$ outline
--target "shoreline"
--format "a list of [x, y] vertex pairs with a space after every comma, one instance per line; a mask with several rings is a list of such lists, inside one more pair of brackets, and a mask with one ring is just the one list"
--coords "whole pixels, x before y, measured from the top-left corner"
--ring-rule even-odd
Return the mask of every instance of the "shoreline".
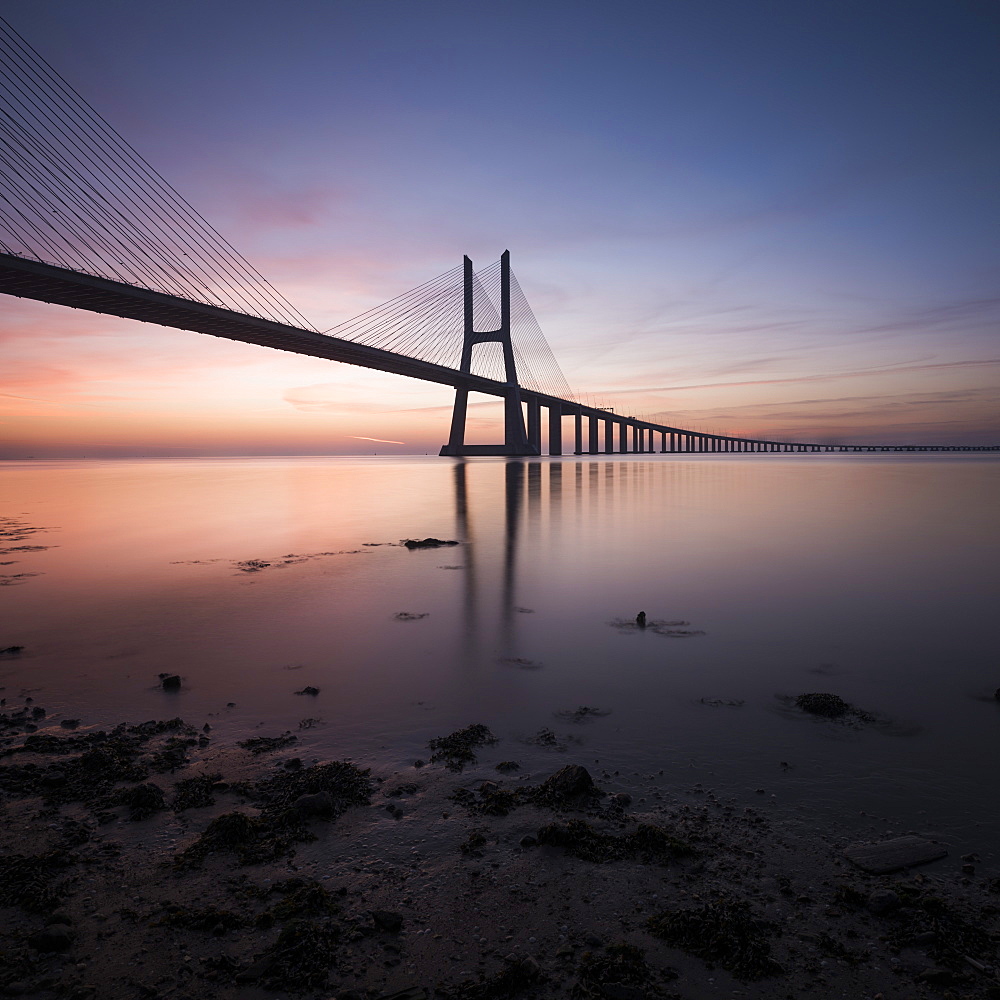
[[1000, 998], [996, 969], [1000, 924], [1000, 877], [991, 847], [885, 875], [866, 874], [842, 855], [857, 835], [808, 819], [796, 824], [669, 773], [633, 775], [634, 795], [607, 789], [622, 785], [593, 761], [596, 747], [572, 748], [546, 769], [514, 767], [519, 747], [475, 726], [432, 740], [422, 766], [370, 768], [365, 761], [302, 761], [294, 744], [248, 732], [242, 742], [172, 720], [97, 731], [25, 732], [45, 715], [30, 702], [4, 716], [0, 737], [0, 913], [2, 920], [0, 995], [85, 1000], [90, 997], [217, 998], [382, 998], [605, 997], [610, 999], [803, 996]]

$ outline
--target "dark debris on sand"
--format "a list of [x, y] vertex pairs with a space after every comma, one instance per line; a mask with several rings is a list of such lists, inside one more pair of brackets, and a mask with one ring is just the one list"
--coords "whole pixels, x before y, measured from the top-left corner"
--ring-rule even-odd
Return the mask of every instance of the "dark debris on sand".
[[297, 742], [298, 737], [290, 732], [286, 732], [278, 737], [253, 737], [243, 741], [238, 741], [240, 746], [250, 750], [255, 755], [280, 749]]
[[644, 861], [665, 864], [677, 858], [693, 854], [693, 849], [688, 843], [674, 836], [662, 827], [647, 823], [640, 823], [635, 830], [621, 835], [602, 833], [586, 821], [575, 818], [546, 824], [538, 832], [538, 844], [562, 848], [574, 856], [595, 863], [637, 858]]
[[346, 762], [332, 762], [292, 771], [287, 771], [255, 783], [245, 783], [230, 786], [245, 795], [260, 811], [258, 817], [239, 812], [226, 813], [213, 820], [198, 840], [175, 858], [175, 863], [181, 867], [199, 864], [208, 854], [219, 851], [233, 853], [245, 865], [274, 859], [287, 853], [293, 843], [316, 839], [309, 827], [313, 819], [334, 820], [352, 806], [369, 804], [373, 790], [368, 771]]
[[824, 692], [816, 692], [798, 695], [794, 700], [796, 706], [807, 713], [828, 718], [852, 718], [862, 722], [869, 722], [874, 721], [874, 716], [857, 708], [844, 700], [837, 695]]
[[444, 540], [432, 537], [428, 537], [421, 540], [415, 539], [407, 539], [401, 540], [401, 545], [411, 550], [416, 549], [434, 548], [443, 547], [455, 546], [460, 543], [456, 540]]
[[446, 736], [430, 740], [427, 747], [432, 750], [431, 761], [443, 763], [450, 771], [461, 772], [465, 766], [476, 762], [475, 750], [484, 745], [497, 743], [497, 739], [487, 726], [480, 724], [473, 724]]
[[215, 801], [213, 791], [222, 778], [221, 772], [202, 774], [176, 782], [174, 786], [174, 796], [170, 806], [174, 811], [179, 812], [189, 809], [213, 805]]
[[536, 786], [520, 784], [512, 788], [507, 788], [494, 781], [483, 781], [476, 791], [469, 789], [458, 789], [450, 796], [472, 814], [502, 816], [519, 806], [530, 805], [558, 810], [568, 809], [589, 811], [595, 814], [601, 813], [599, 803], [603, 793], [594, 783], [588, 771], [580, 765], [567, 765]]
[[[82, 802], [106, 808], [122, 804], [121, 796], [116, 789], [117, 784], [144, 782], [152, 772], [161, 772], [184, 766], [188, 747], [197, 743], [194, 729], [178, 718], [165, 721], [152, 721], [134, 726], [120, 725], [110, 732], [98, 731], [72, 735], [28, 734], [21, 744], [8, 747], [0, 755], [31, 754], [57, 757], [51, 764], [28, 763], [0, 767], [0, 791], [16, 797], [41, 796], [49, 806], [73, 802]], [[161, 735], [166, 737], [158, 747], [149, 747], [150, 742]]]
[[720, 965], [742, 979], [753, 980], [781, 973], [782, 967], [771, 958], [771, 947], [768, 934], [774, 930], [773, 925], [754, 916], [746, 902], [721, 898], [697, 908], [664, 911], [651, 917], [646, 925], [650, 933], [671, 945], [706, 961]]
[[577, 969], [577, 981], [570, 993], [577, 1000], [603, 1000], [610, 997], [664, 997], [656, 979], [673, 979], [678, 977], [671, 969], [655, 970], [647, 964], [642, 950], [630, 944], [621, 943], [609, 945], [601, 951], [589, 951], [584, 953]]

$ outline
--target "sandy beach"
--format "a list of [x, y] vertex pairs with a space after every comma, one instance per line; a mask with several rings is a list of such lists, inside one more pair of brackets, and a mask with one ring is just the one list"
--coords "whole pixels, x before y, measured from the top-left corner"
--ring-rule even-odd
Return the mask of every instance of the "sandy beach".
[[[171, 720], [89, 730], [85, 720], [52, 719], [28, 697], [2, 707], [0, 898], [3, 931], [0, 988], [4, 995], [70, 998], [390, 998], [588, 997], [627, 1000], [661, 997], [999, 997], [995, 968], [1000, 930], [1000, 884], [993, 847], [880, 876], [864, 872], [842, 854], [858, 837], [800, 812], [799, 821], [778, 820], [763, 788], [756, 808], [740, 805], [677, 773], [620, 773], [604, 770], [596, 749], [553, 744], [550, 769], [527, 771], [518, 764], [518, 746], [495, 740], [486, 721], [431, 741], [425, 757], [395, 770], [369, 768], [364, 760], [323, 761], [298, 757], [296, 733], [254, 734], [232, 744], [215, 739], [210, 723]], [[888, 817], [872, 817], [872, 841], [885, 840]]]

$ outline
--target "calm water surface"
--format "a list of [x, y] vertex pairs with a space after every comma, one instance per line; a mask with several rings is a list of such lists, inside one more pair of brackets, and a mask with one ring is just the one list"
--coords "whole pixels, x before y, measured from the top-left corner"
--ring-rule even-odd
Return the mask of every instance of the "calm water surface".
[[[427, 754], [427, 739], [484, 721], [503, 739], [504, 755], [539, 768], [574, 761], [631, 776], [659, 772], [793, 814], [804, 805], [847, 824], [864, 812], [886, 818], [884, 829], [930, 831], [964, 845], [1000, 834], [996, 768], [1000, 715], [997, 643], [1000, 461], [992, 457], [774, 456], [458, 461], [435, 458], [302, 458], [0, 463], [0, 498], [6, 534], [0, 552], [0, 646], [24, 645], [24, 654], [0, 658], [0, 685], [10, 707], [29, 695], [51, 712], [97, 726], [176, 716], [229, 733], [297, 731], [303, 756], [346, 756], [403, 765]], [[810, 691], [831, 691], [877, 716], [877, 723], [854, 726], [802, 716], [788, 699]], [[456, 547], [409, 551], [397, 542], [427, 536], [461, 540]], [[687, 622], [657, 631], [627, 627], [641, 609], [654, 621]], [[185, 688], [177, 695], [158, 689], [157, 673], [180, 672]], [[564, 715], [582, 705], [610, 713], [578, 722]], [[564, 751], [529, 742], [547, 727]], [[321, 689], [317, 698], [294, 694], [308, 684]]]

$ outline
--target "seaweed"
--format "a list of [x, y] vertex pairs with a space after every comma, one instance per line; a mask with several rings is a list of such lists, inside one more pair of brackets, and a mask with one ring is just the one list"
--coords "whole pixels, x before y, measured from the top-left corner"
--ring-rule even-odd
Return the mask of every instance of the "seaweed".
[[694, 909], [664, 911], [649, 918], [647, 928], [653, 935], [682, 950], [706, 961], [720, 965], [741, 979], [754, 980], [778, 974], [785, 970], [770, 956], [771, 946], [767, 934], [774, 926], [753, 916], [747, 903], [721, 898]]
[[538, 786], [519, 785], [510, 790], [493, 781], [485, 781], [480, 784], [478, 793], [468, 789], [458, 789], [449, 797], [473, 814], [503, 816], [519, 806], [528, 804], [556, 809], [585, 809], [599, 814], [598, 801], [603, 794], [595, 784], [586, 769], [579, 765], [568, 765], [550, 776]]
[[[347, 762], [332, 762], [290, 772], [286, 771], [257, 783], [229, 786], [240, 791], [260, 808], [260, 816], [252, 817], [243, 813], [233, 812], [217, 817], [194, 844], [176, 856], [175, 863], [180, 866], [198, 864], [210, 853], [218, 851], [235, 852], [242, 864], [251, 864], [276, 858], [288, 852], [293, 843], [316, 839], [309, 829], [309, 817], [320, 814], [326, 819], [335, 819], [353, 805], [369, 804], [373, 788], [367, 771]], [[323, 796], [322, 811], [300, 809], [296, 806], [302, 796]]]
[[[116, 804], [116, 784], [144, 782], [152, 770], [165, 770], [180, 766], [186, 761], [186, 747], [193, 743], [194, 730], [179, 718], [162, 721], [150, 721], [134, 726], [120, 725], [110, 732], [100, 731], [58, 736], [47, 733], [34, 733], [25, 737], [23, 744], [6, 749], [1, 755], [28, 753], [61, 757], [60, 761], [44, 765], [33, 763], [0, 767], [0, 790], [22, 797], [41, 795], [49, 806], [78, 801], [106, 806]], [[153, 738], [169, 733], [162, 750], [146, 755], [146, 746]]]
[[299, 737], [287, 732], [277, 737], [253, 737], [243, 741], [239, 741], [238, 745], [250, 750], [255, 755], [280, 749], [297, 742]]
[[[649, 986], [654, 978], [654, 972], [647, 964], [642, 950], [632, 945], [621, 943], [607, 946], [602, 953], [585, 952], [577, 969], [577, 981], [570, 994], [575, 998], [603, 998], [620, 994], [622, 988]], [[667, 970], [668, 978], [677, 977], [673, 970]]]
[[861, 722], [875, 722], [875, 716], [859, 709], [844, 700], [837, 695], [825, 692], [814, 692], [799, 695], [793, 700], [796, 706], [807, 713], [828, 718], [844, 718], [851, 717]]
[[129, 818], [134, 821], [142, 820], [166, 808], [163, 790], [157, 784], [149, 782], [119, 791], [115, 797], [117, 802], [129, 808]]
[[193, 844], [175, 856], [175, 865], [182, 866], [200, 863], [210, 852], [229, 852], [237, 854], [242, 863], [248, 864], [276, 857], [274, 846], [265, 842], [266, 825], [259, 819], [237, 811], [217, 816]]
[[222, 780], [222, 774], [217, 773], [203, 773], [193, 777], [184, 779], [174, 784], [174, 796], [170, 806], [176, 813], [189, 809], [213, 805], [215, 801], [213, 793], [214, 786]]
[[268, 963], [260, 981], [274, 989], [304, 991], [322, 987], [327, 984], [329, 972], [336, 958], [335, 949], [340, 936], [340, 927], [329, 919], [319, 920], [296, 918], [283, 928], [278, 938], [264, 953], [262, 957]]
[[686, 842], [675, 837], [663, 828], [652, 824], [639, 824], [636, 830], [621, 836], [602, 833], [595, 829], [592, 824], [580, 819], [548, 823], [537, 832], [539, 844], [561, 847], [580, 859], [596, 863], [638, 857], [644, 860], [664, 864], [676, 858], [694, 854], [693, 848]]
[[65, 851], [56, 849], [42, 854], [32, 855], [13, 854], [0, 857], [0, 906], [17, 906], [32, 913], [45, 913], [53, 911], [65, 896], [65, 890], [63, 884], [53, 884], [55, 880], [73, 860]]
[[497, 737], [483, 724], [473, 724], [446, 736], [430, 740], [427, 747], [433, 751], [430, 758], [432, 762], [443, 762], [448, 769], [460, 773], [467, 764], [475, 763], [477, 759], [473, 751], [481, 746], [498, 742]]

